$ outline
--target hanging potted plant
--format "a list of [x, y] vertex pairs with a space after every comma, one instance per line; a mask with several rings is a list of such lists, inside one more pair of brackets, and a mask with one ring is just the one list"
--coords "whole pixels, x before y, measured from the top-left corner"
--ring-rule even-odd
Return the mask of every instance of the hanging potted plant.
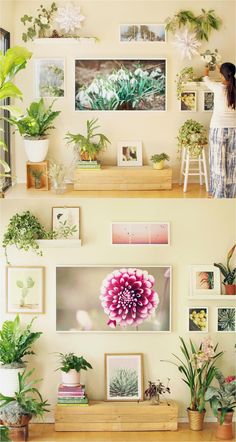
[[153, 168], [160, 170], [162, 170], [164, 167], [164, 162], [170, 160], [169, 156], [165, 153], [160, 153], [162, 154], [154, 154], [151, 158], [151, 160], [153, 164]]
[[54, 100], [47, 109], [42, 97], [38, 102], [32, 102], [24, 115], [17, 116], [14, 112], [11, 113], [11, 117], [5, 119], [17, 128], [24, 139], [25, 150], [29, 161], [34, 163], [44, 161], [48, 151], [49, 144], [48, 131], [55, 128], [52, 123], [60, 113], [60, 111], [52, 111]]
[[32, 332], [31, 330], [32, 324], [35, 318], [24, 328], [21, 327], [18, 314], [13, 321], [5, 321], [2, 326], [0, 333], [0, 392], [7, 396], [12, 396], [18, 388], [18, 374], [21, 374], [24, 370], [26, 364], [24, 360], [25, 355], [34, 354], [31, 348], [32, 344], [39, 338], [42, 333], [40, 332]]
[[224, 264], [220, 263], [214, 263], [214, 266], [218, 267], [220, 270], [224, 278], [223, 283], [225, 287], [225, 291], [226, 295], [235, 295], [236, 293], [236, 284], [234, 283], [236, 278], [236, 267], [232, 269], [231, 270], [230, 264], [234, 251], [236, 247], [236, 243], [229, 251], [227, 255], [227, 259], [226, 266]]
[[233, 438], [233, 429], [232, 422], [234, 410], [236, 406], [236, 376], [229, 376], [225, 379], [220, 370], [217, 370], [215, 376], [219, 384], [219, 388], [211, 386], [207, 389], [205, 396], [205, 400], [209, 402], [212, 409], [213, 413], [217, 418], [218, 422], [216, 437], [225, 440], [229, 440]]
[[79, 357], [77, 356], [73, 353], [69, 353], [65, 354], [59, 353], [59, 360], [61, 365], [60, 366], [60, 367], [56, 369], [62, 371], [62, 384], [66, 386], [76, 386], [80, 385], [80, 371], [83, 370], [92, 369], [92, 368], [91, 364], [84, 359], [83, 356]]
[[218, 343], [214, 348], [211, 339], [207, 338], [203, 340], [198, 348], [193, 343], [190, 338], [190, 349], [188, 349], [182, 337], [180, 337], [181, 344], [180, 349], [185, 359], [185, 363], [181, 358], [174, 354], [172, 355], [176, 358], [177, 362], [167, 361], [176, 366], [183, 377], [182, 379], [189, 388], [190, 390], [190, 404], [187, 410], [190, 428], [192, 430], [198, 431], [203, 429], [203, 423], [206, 410], [205, 409], [205, 394], [217, 372], [215, 365], [216, 361], [222, 356], [223, 352], [216, 353]]

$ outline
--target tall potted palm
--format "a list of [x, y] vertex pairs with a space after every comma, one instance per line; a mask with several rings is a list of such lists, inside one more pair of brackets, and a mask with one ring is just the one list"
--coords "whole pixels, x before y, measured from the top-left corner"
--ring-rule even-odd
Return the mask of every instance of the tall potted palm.
[[229, 251], [227, 255], [227, 260], [226, 265], [225, 265], [221, 263], [214, 263], [214, 266], [218, 267], [220, 270], [224, 278], [223, 280], [223, 284], [225, 287], [225, 293], [228, 295], [235, 295], [236, 293], [236, 286], [235, 282], [236, 276], [236, 266], [235, 268], [231, 268], [230, 263], [236, 247], [236, 243]]
[[218, 344], [214, 347], [211, 339], [207, 338], [202, 341], [199, 347], [196, 347], [190, 338], [190, 348], [188, 348], [182, 337], [180, 337], [181, 344], [180, 349], [184, 357], [185, 362], [177, 355], [173, 354], [177, 362], [171, 361], [167, 361], [176, 366], [183, 377], [182, 379], [189, 388], [190, 392], [190, 403], [187, 411], [191, 430], [202, 430], [205, 413], [205, 394], [216, 374], [217, 370], [215, 366], [216, 361], [222, 356], [223, 351], [216, 353]]

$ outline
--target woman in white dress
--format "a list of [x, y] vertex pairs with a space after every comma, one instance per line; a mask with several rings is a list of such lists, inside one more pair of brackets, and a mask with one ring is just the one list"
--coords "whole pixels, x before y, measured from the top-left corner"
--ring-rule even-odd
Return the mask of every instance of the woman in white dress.
[[214, 92], [214, 107], [213, 114], [211, 119], [209, 136], [210, 154], [210, 192], [213, 197], [218, 198], [236, 198], [236, 122], [235, 99], [235, 65], [231, 63], [223, 63], [219, 68], [221, 78], [221, 82], [215, 82], [209, 79], [209, 69], [205, 67], [205, 75], [203, 79], [210, 90]]

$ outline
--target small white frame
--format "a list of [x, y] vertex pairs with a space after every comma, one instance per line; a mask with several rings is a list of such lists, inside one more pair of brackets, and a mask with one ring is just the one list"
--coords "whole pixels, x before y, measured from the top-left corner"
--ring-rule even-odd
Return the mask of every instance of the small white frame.
[[[158, 43], [158, 44], [162, 43], [166, 43], [167, 39], [167, 33], [165, 28], [165, 24], [161, 23], [154, 23], [156, 24], [150, 23], [123, 23], [119, 25], [119, 42], [123, 44], [124, 43]], [[134, 38], [133, 38], [130, 40], [122, 40], [122, 27], [126, 27], [131, 26], [139, 26], [139, 27], [143, 26], [154, 27], [158, 27], [162, 26], [163, 27], [164, 35], [164, 40], [137, 40]]]
[[[187, 307], [188, 311], [187, 320], [187, 329], [189, 333], [208, 333], [209, 321], [209, 316], [208, 307], [204, 306], [189, 306], [191, 307]], [[204, 330], [191, 330], [190, 327], [190, 314], [194, 311], [196, 311], [198, 314], [201, 310], [205, 310], [207, 318], [206, 327]], [[193, 326], [194, 328], [194, 325]]]
[[[201, 295], [203, 300], [206, 294], [209, 298], [209, 295], [221, 295], [221, 289], [220, 270], [213, 265], [190, 265], [190, 296]], [[210, 286], [210, 278], [207, 282], [207, 274], [211, 274], [210, 277], [213, 277], [213, 288], [208, 288], [206, 287], [209, 282]], [[204, 282], [202, 282], [202, 288], [198, 287], [201, 282], [199, 280], [201, 272], [203, 277], [205, 276]]]
[[[202, 111], [205, 112], [213, 112], [214, 108], [214, 92], [210, 91], [203, 91], [202, 96]], [[205, 100], [206, 95], [211, 95], [213, 98], [213, 108], [211, 109], [206, 109], [206, 104]]]
[[[221, 306], [223, 307], [218, 307], [217, 306], [216, 311], [215, 324], [216, 322], [215, 328], [217, 333], [235, 333], [236, 331], [236, 307], [231, 307]], [[234, 318], [235, 322], [234, 325], [234, 329], [232, 330], [220, 330], [219, 327], [219, 310], [230, 310], [234, 311]]]
[[[181, 112], [196, 112], [197, 110], [197, 91], [183, 90], [185, 91], [181, 92], [180, 101], [179, 99], [180, 104], [179, 107]], [[183, 103], [184, 104], [182, 100], [182, 97], [184, 94], [189, 95], [191, 95], [190, 94], [194, 96], [194, 108], [185, 108], [187, 109], [182, 108]]]
[[[58, 99], [65, 98], [66, 94], [66, 66], [65, 59], [60, 57], [54, 58], [49, 57], [47, 58], [35, 58], [34, 61], [34, 76], [35, 82], [34, 80], [35, 86], [35, 96], [38, 98], [54, 98]], [[55, 64], [55, 65], [60, 63], [62, 68], [63, 68], [64, 76], [63, 86], [64, 94], [60, 96], [54, 95], [46, 95], [48, 94], [42, 95], [40, 93], [40, 84], [39, 86], [40, 80], [40, 75], [41, 65], [45, 65], [50, 64], [50, 62]]]
[[120, 167], [138, 167], [142, 166], [142, 141], [120, 141], [117, 145], [117, 165]]

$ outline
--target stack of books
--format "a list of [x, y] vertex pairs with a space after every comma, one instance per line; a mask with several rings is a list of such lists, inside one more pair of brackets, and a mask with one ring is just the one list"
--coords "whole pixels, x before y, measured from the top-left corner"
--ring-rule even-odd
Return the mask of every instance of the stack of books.
[[60, 384], [58, 388], [58, 396], [57, 403], [60, 405], [68, 405], [87, 406], [88, 404], [88, 400], [87, 396], [85, 392], [85, 387], [84, 385], [74, 386], [66, 386], [62, 384]]
[[78, 161], [77, 164], [77, 168], [82, 169], [94, 170], [101, 169], [101, 165], [99, 161]]

